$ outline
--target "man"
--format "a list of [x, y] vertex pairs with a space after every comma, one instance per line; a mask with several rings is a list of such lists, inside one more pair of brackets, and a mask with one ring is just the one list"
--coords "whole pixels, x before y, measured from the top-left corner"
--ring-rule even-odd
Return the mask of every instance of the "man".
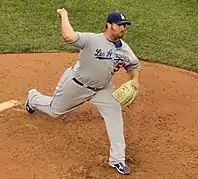
[[72, 44], [79, 48], [80, 52], [78, 60], [76, 64], [65, 71], [57, 85], [53, 96], [45, 96], [33, 89], [29, 91], [28, 98], [26, 102], [26, 110], [31, 114], [36, 110], [43, 112], [53, 117], [58, 117], [74, 109], [86, 101], [89, 101], [96, 106], [105, 122], [108, 135], [110, 142], [110, 150], [109, 165], [117, 169], [118, 172], [125, 175], [130, 173], [130, 169], [125, 163], [125, 141], [123, 131], [123, 122], [121, 105], [116, 101], [112, 95], [114, 88], [114, 86], [111, 81], [112, 77], [116, 71], [118, 71], [120, 67], [124, 67], [130, 79], [134, 80], [138, 85], [139, 79], [139, 73], [140, 63], [139, 61], [130, 48], [122, 39], [126, 31], [126, 25], [131, 25], [131, 23], [127, 21], [125, 15], [119, 12], [113, 12], [107, 17], [106, 29], [104, 33], [83, 33], [74, 31], [69, 21], [67, 11], [64, 9], [58, 9], [57, 14], [60, 18], [62, 35], [65, 42]]

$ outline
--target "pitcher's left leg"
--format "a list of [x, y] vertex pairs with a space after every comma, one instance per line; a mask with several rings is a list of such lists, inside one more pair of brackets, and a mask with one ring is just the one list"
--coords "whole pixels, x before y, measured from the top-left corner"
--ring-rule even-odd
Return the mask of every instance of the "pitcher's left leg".
[[116, 168], [120, 173], [124, 174], [128, 174], [130, 173], [130, 169], [125, 165], [125, 143], [123, 125], [122, 110], [120, 104], [114, 99], [112, 95], [113, 85], [109, 84], [110, 85], [106, 88], [97, 92], [92, 98], [90, 102], [97, 106], [98, 109], [103, 118], [104, 118], [108, 135], [110, 142], [110, 150], [109, 165]]

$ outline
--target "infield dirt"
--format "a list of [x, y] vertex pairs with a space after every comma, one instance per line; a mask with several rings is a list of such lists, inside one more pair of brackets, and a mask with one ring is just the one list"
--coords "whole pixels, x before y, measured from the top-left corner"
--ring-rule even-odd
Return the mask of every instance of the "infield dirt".
[[[126, 163], [131, 167], [133, 172], [130, 176], [123, 176], [125, 178], [142, 179], [198, 179], [198, 74], [179, 69], [153, 63], [142, 62], [142, 68], [139, 94], [134, 104], [127, 108], [123, 108], [123, 112], [126, 142]], [[0, 113], [0, 179], [7, 179], [101, 179], [118, 179], [123, 177], [113, 169], [108, 166], [109, 148], [109, 143], [104, 122], [100, 116], [96, 108], [87, 102], [72, 112], [68, 113], [64, 119], [57, 120], [43, 114], [36, 112], [32, 115], [27, 114], [23, 104]], [[78, 56], [76, 53], [40, 53], [36, 54], [6, 54], [0, 55], [0, 103], [13, 99], [19, 101], [24, 104], [28, 92], [31, 88], [35, 88], [39, 91], [47, 95], [52, 95], [59, 79], [66, 68], [75, 63]], [[126, 81], [126, 75], [122, 69], [114, 76], [113, 81], [117, 87]]]

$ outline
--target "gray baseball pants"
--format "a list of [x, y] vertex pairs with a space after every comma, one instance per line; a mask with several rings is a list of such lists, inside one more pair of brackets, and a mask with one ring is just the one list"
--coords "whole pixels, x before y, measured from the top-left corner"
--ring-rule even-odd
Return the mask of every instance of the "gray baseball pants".
[[46, 96], [40, 93], [35, 90], [30, 90], [28, 96], [29, 104], [35, 109], [56, 118], [74, 109], [78, 106], [84, 102], [88, 100], [97, 107], [99, 111], [105, 122], [107, 132], [110, 142], [110, 152], [109, 163], [114, 164], [120, 162], [125, 162], [125, 144], [123, 126], [122, 110], [120, 104], [113, 98], [112, 93], [114, 87], [111, 81], [105, 88], [98, 91], [94, 91], [85, 87], [81, 86], [72, 80], [73, 76], [73, 72], [72, 68], [68, 68], [64, 73], [60, 79], [57, 85], [53, 96]]

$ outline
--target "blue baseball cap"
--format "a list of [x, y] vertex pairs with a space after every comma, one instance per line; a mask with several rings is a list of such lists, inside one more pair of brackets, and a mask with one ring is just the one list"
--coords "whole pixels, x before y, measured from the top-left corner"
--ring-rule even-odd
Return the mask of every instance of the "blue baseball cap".
[[123, 13], [119, 12], [113, 12], [109, 14], [107, 18], [107, 22], [111, 24], [113, 23], [118, 24], [124, 24], [131, 25], [131, 22], [127, 21], [126, 18], [126, 17]]

